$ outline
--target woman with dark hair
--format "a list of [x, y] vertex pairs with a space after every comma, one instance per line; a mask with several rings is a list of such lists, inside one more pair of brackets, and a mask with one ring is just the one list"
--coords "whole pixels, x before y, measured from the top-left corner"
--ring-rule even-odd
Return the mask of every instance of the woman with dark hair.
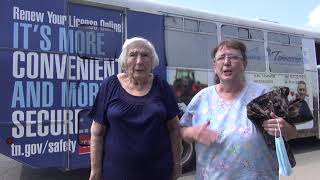
[[[213, 63], [213, 69], [217, 76], [218, 80], [217, 84], [204, 89], [194, 96], [181, 119], [180, 123], [182, 127], [181, 132], [183, 138], [187, 141], [196, 143], [197, 165], [196, 179], [235, 179], [239, 180], [256, 179], [268, 180], [273, 179], [278, 179], [278, 170], [277, 157], [275, 153], [269, 149], [261, 133], [247, 117], [246, 105], [255, 98], [269, 91], [268, 87], [255, 83], [246, 81], [245, 76], [245, 70], [247, 65], [246, 48], [245, 44], [236, 40], [229, 39], [223, 41], [212, 51]], [[269, 134], [273, 136], [279, 133], [277, 121], [279, 122], [280, 128], [283, 136], [287, 139], [293, 138], [296, 134], [295, 127], [286, 122], [282, 117], [278, 117], [273, 113], [271, 113], [271, 119], [264, 121], [263, 126], [264, 130]]]

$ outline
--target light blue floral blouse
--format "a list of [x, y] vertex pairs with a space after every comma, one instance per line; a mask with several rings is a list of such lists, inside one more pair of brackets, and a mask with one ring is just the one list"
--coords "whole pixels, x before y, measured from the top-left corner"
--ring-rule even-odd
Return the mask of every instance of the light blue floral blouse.
[[220, 98], [215, 89], [217, 86], [210, 86], [200, 91], [192, 100], [189, 104], [184, 114], [181, 119], [181, 126], [190, 126], [202, 124], [211, 121], [209, 128], [219, 133], [219, 137], [217, 141], [208, 146], [202, 144], [196, 143], [197, 164], [196, 180], [267, 180], [278, 179], [278, 167], [276, 155], [268, 149], [261, 134], [251, 121], [247, 117], [247, 112], [246, 105], [253, 99], [267, 92], [268, 88], [259, 84], [248, 82], [246, 86], [239, 96], [232, 102], [227, 102]]

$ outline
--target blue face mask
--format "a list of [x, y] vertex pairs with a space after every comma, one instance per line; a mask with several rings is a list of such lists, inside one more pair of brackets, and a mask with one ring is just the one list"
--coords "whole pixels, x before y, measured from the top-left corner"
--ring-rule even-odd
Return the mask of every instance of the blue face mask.
[[292, 168], [288, 158], [287, 153], [284, 142], [281, 132], [280, 127], [278, 121], [277, 122], [280, 134], [280, 136], [278, 137], [275, 136], [275, 141], [276, 153], [279, 166], [279, 174], [285, 176], [290, 176], [292, 173]]

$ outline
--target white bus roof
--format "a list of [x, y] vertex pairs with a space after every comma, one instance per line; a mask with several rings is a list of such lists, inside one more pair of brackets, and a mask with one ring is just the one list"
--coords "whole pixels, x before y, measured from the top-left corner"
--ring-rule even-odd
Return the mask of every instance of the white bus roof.
[[[320, 42], [320, 32], [284, 25], [268, 21], [262, 20], [257, 20], [234, 17], [216, 14], [206, 11], [193, 9], [171, 5], [158, 2], [150, 0], [82, 0], [79, 2], [96, 3], [102, 6], [105, 4], [110, 5], [116, 7], [127, 9], [134, 11], [145, 12], [156, 14], [167, 14], [187, 17], [201, 19], [209, 21], [225, 23], [230, 24], [240, 25], [246, 27], [254, 27], [254, 28], [270, 30], [279, 32], [283, 32], [291, 34], [294, 34], [309, 38], [314, 38], [318, 42]], [[72, 0], [77, 2], [77, 0]]]

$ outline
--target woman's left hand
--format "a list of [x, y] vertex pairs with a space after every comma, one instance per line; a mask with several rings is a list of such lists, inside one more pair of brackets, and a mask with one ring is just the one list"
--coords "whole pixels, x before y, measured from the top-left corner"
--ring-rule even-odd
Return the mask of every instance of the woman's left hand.
[[[293, 127], [281, 117], [276, 116], [272, 111], [271, 113], [271, 119], [265, 120], [262, 125], [262, 126], [267, 133], [273, 136], [275, 136], [279, 137], [280, 133], [279, 131], [279, 127], [280, 127], [281, 133], [283, 137], [288, 137], [288, 134], [291, 134], [287, 131], [290, 131]], [[278, 127], [277, 120], [279, 124], [279, 126]]]

